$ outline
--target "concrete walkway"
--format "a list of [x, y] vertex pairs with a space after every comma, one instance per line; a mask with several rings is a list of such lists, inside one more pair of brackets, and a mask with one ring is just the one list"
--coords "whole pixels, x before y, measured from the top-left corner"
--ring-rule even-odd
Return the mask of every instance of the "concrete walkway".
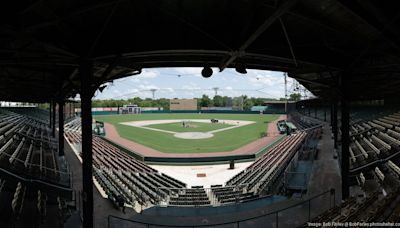
[[[108, 227], [108, 216], [112, 215], [124, 218], [130, 218], [137, 214], [133, 209], [126, 208], [126, 214], [124, 214], [120, 211], [116, 209], [108, 199], [104, 199], [93, 185], [94, 213], [94, 227], [99, 228], [104, 228]], [[81, 203], [81, 197], [78, 201], [79, 195], [82, 190], [82, 164], [78, 159], [75, 153], [70, 146], [67, 140], [65, 140], [65, 156], [69, 163], [70, 167], [73, 172], [73, 190], [76, 191], [77, 203], [78, 207], [82, 205], [77, 202], [80, 201]], [[82, 223], [81, 226], [73, 226], [77, 228], [82, 227]], [[80, 211], [82, 211], [82, 207], [80, 207]]]
[[[311, 196], [315, 195], [329, 189], [334, 188], [336, 192], [336, 203], [339, 203], [341, 198], [341, 180], [340, 169], [338, 164], [338, 160], [334, 158], [334, 145], [329, 124], [325, 122], [321, 122], [323, 124], [323, 133], [322, 138], [319, 142], [317, 146], [318, 150], [318, 155], [317, 160], [314, 161], [312, 172], [310, 178], [308, 190], [308, 195]], [[315, 121], [320, 121], [313, 119]]]

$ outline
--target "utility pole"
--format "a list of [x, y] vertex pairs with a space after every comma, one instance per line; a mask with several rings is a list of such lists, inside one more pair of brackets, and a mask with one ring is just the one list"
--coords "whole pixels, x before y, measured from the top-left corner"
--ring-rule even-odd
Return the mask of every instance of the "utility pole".
[[155, 92], [158, 90], [156, 89], [150, 89], [150, 90], [152, 93], [152, 98], [154, 101], [155, 97]]
[[243, 112], [244, 108], [244, 98], [242, 94], [241, 96], [241, 109]]
[[285, 71], [284, 76], [284, 84], [285, 88], [284, 86], [285, 90], [285, 112], [287, 116], [287, 114], [288, 99], [287, 88], [287, 74]]
[[215, 91], [215, 96], [217, 96], [219, 88], [220, 87], [213, 87], [215, 88], [211, 88]]
[[288, 93], [287, 88], [287, 74], [285, 71], [284, 76], [284, 82], [285, 96], [286, 101], [288, 99], [288, 95], [287, 91]]

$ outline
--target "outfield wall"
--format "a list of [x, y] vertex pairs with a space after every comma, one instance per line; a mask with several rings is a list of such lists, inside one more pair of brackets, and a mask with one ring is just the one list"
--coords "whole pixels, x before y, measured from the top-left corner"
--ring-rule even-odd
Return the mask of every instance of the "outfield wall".
[[[179, 113], [202, 113], [219, 114], [217, 113], [226, 114], [259, 114], [259, 111], [245, 111], [225, 110], [150, 110], [146, 111], [142, 110], [142, 114], [150, 113], [154, 114], [158, 114]], [[92, 111], [92, 115], [115, 115], [119, 114], [118, 111]], [[286, 114], [284, 110], [276, 109], [268, 109], [263, 112], [265, 114]], [[80, 115], [80, 112], [77, 112], [78, 115]]]
[[[224, 114], [259, 114], [259, 111], [245, 111], [227, 110], [163, 110], [159, 111], [142, 111], [142, 113], [160, 113], [158, 114], [167, 113], [207, 113], [215, 114], [219, 113]], [[285, 111], [283, 110], [275, 109], [272, 109], [264, 111], [264, 114], [285, 114]]]
[[200, 165], [208, 163], [219, 164], [229, 163], [229, 161], [234, 160], [237, 162], [254, 161], [255, 159], [255, 154], [243, 155], [239, 155], [217, 156], [212, 156], [212, 153], [208, 153], [211, 155], [208, 157], [144, 157], [144, 161], [149, 164], [156, 164], [163, 163], [161, 164], [182, 165], [188, 165], [186, 164], [194, 165], [192, 164]]

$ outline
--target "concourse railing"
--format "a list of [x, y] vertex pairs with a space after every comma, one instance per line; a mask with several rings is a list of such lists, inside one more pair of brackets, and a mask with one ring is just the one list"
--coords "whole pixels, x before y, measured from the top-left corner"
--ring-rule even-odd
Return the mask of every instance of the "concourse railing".
[[[111, 228], [130, 227], [147, 228], [166, 227], [170, 228], [175, 227], [194, 227], [233, 228], [271, 227], [277, 228], [280, 227], [297, 227], [310, 221], [314, 218], [326, 211], [332, 208], [336, 205], [336, 196], [335, 189], [330, 189], [314, 196], [305, 199], [298, 202], [295, 200], [289, 201], [290, 205], [274, 211], [251, 217], [235, 220], [236, 216], [232, 215], [232, 221], [218, 223], [200, 224], [200, 222], [191, 222], [191, 224], [182, 224], [181, 220], [175, 223], [173, 217], [169, 216], [164, 222], [150, 222], [144, 221], [145, 219], [136, 218], [135, 220], [131, 220], [111, 215], [108, 216], [108, 227]], [[205, 221], [204, 216], [198, 218], [203, 220], [201, 221]], [[193, 218], [190, 220], [194, 221], [197, 219]]]

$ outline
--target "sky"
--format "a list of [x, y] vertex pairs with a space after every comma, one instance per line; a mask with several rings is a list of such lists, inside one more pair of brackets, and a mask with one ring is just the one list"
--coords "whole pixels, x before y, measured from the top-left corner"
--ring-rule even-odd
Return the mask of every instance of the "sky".
[[[223, 96], [229, 96], [234, 97], [244, 95], [252, 97], [269, 98], [274, 98], [278, 99], [284, 97], [284, 73], [280, 72], [256, 70], [247, 70], [248, 74], [239, 74], [233, 69], [226, 69], [221, 73], [217, 68], [213, 68], [213, 75], [209, 78], [203, 78], [201, 75], [202, 68], [187, 67], [183, 68], [159, 68], [143, 69], [141, 74], [116, 80], [101, 92], [97, 90], [94, 99], [126, 99], [135, 97], [148, 98], [152, 98], [152, 94], [151, 89], [155, 89], [155, 99], [160, 98], [195, 98], [200, 97], [204, 94], [214, 98], [215, 92], [213, 88], [217, 88], [217, 94]], [[294, 83], [294, 79], [288, 78], [288, 94], [293, 93]]]

